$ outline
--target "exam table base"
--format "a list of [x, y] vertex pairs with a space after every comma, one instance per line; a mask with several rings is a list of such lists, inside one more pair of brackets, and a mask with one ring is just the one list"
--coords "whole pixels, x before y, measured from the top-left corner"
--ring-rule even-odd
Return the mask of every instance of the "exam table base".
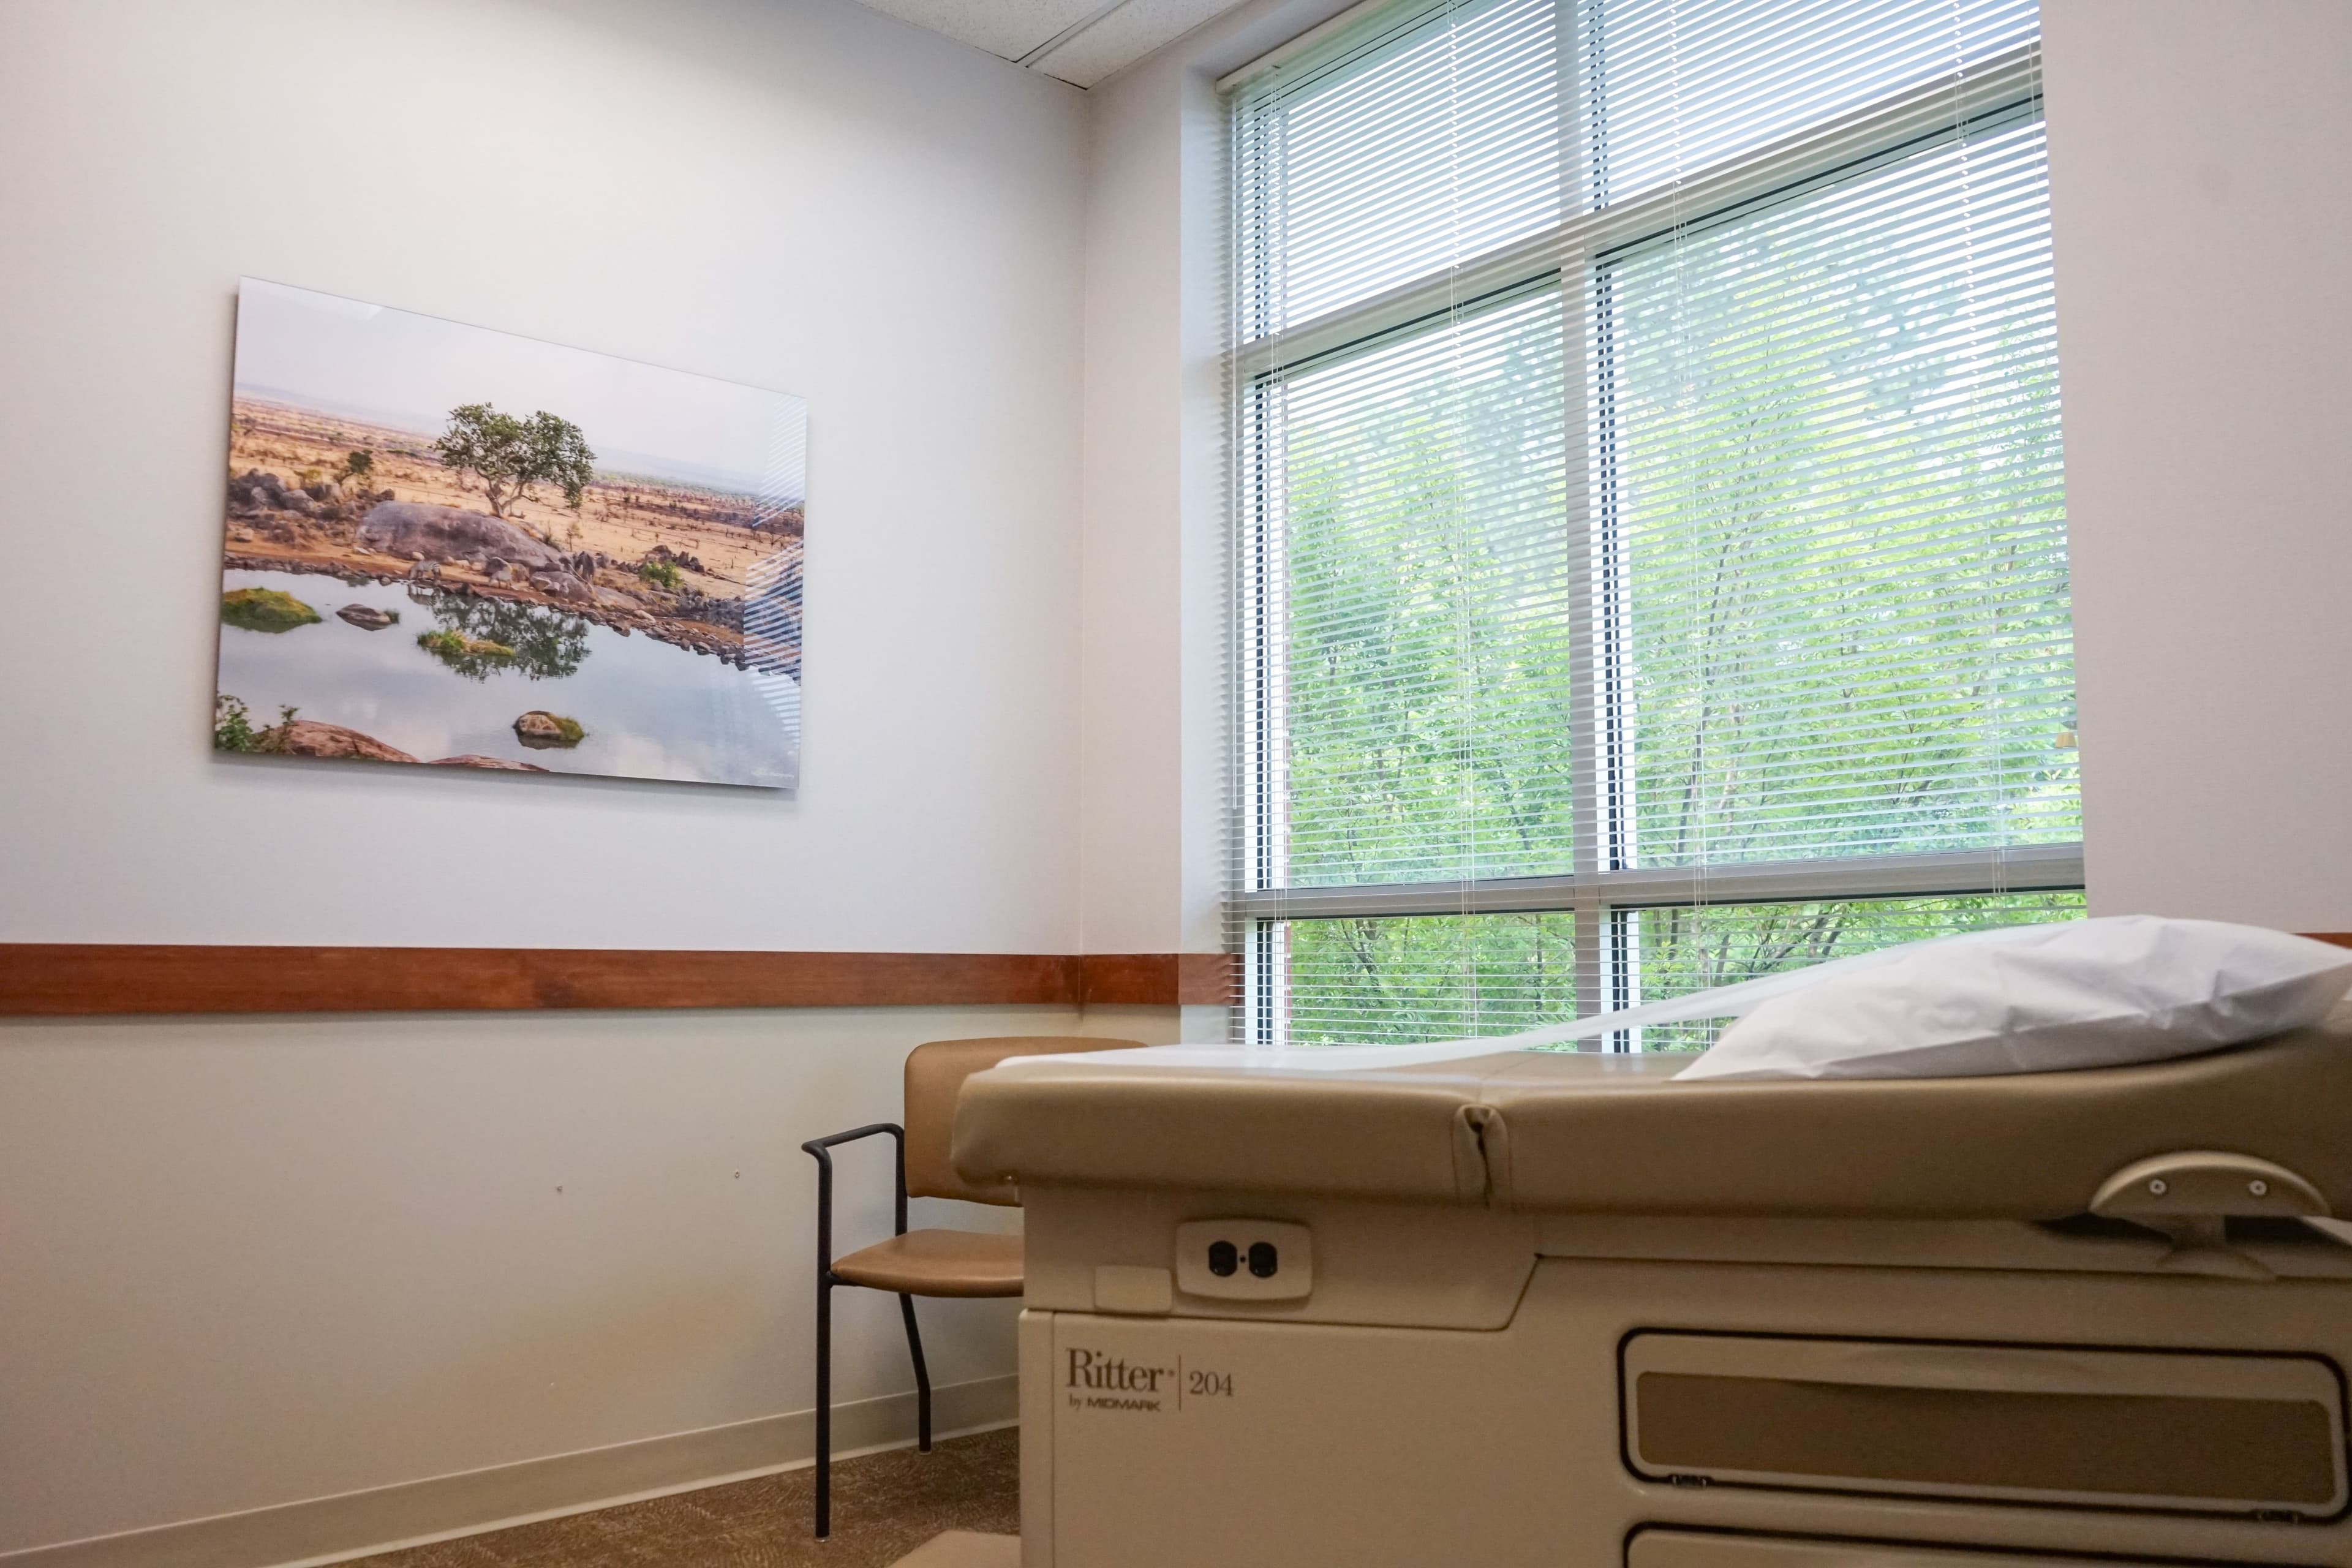
[[[2352, 1528], [2342, 1516], [2289, 1519], [2226, 1504], [2104, 1506], [1982, 1496], [1872, 1495], [1820, 1485], [1712, 1484], [1637, 1474], [1628, 1456], [1625, 1346], [1636, 1336], [1784, 1336], [1926, 1346], [2056, 1349], [2074, 1357], [2156, 1350], [2230, 1374], [2231, 1357], [2265, 1356], [2286, 1369], [2352, 1367], [2352, 1279], [2238, 1280], [2156, 1273], [1542, 1258], [1502, 1328], [1472, 1329], [1138, 1315], [1030, 1309], [1022, 1322], [1024, 1568], [1423, 1568], [1449, 1563], [1514, 1568], [2038, 1568], [2044, 1563], [2352, 1564]], [[1051, 1203], [1032, 1249], [1055, 1251]], [[2343, 1403], [2331, 1405], [2339, 1472]]]

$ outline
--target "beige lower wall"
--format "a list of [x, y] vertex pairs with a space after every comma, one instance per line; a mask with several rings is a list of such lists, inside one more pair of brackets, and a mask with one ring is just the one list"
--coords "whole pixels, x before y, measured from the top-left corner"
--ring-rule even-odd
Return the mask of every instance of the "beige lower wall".
[[1132, 1039], [1150, 1045], [1179, 1043], [1186, 1038], [1185, 1029], [1189, 1016], [1199, 1009], [1144, 1006], [1097, 1006], [1085, 1010], [1080, 1031], [1089, 1036]]
[[[804, 1467], [814, 1456], [814, 1412], [802, 1412], [241, 1512], [0, 1554], [8, 1568], [301, 1568]], [[916, 1397], [910, 1391], [835, 1406], [831, 1441], [836, 1459], [878, 1447], [912, 1446], [919, 1426]], [[941, 1438], [1011, 1424], [1017, 1417], [1018, 1376], [1008, 1374], [934, 1389], [935, 1434]]]
[[[1075, 1010], [981, 1008], [13, 1022], [0, 1027], [0, 1553], [766, 1420], [810, 1410], [814, 1173], [803, 1139], [898, 1114], [903, 1055], [921, 1040], [965, 1035], [1076, 1032]], [[912, 1387], [894, 1302], [850, 1290], [837, 1298], [836, 1401], [868, 1401]], [[1013, 1303], [937, 1301], [920, 1307], [935, 1382], [945, 1387], [1012, 1373]], [[887, 1234], [891, 1213], [886, 1141], [841, 1153], [840, 1238], [845, 1247]], [[1017, 1226], [1014, 1212], [919, 1201], [916, 1223]], [[1172, 1038], [1175, 1010], [1124, 1009], [1087, 1027]], [[423, 1518], [383, 1539], [452, 1527]]]

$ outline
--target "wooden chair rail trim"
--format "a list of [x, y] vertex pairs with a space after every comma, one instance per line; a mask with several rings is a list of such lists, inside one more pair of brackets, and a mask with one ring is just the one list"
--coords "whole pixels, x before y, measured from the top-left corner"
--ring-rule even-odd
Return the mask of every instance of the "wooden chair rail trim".
[[[1013, 1005], [1217, 1005], [1234, 1000], [1237, 960], [1225, 953], [1054, 955], [784, 952], [0, 943], [0, 1016], [623, 1009]], [[2352, 931], [2304, 934], [2352, 948]]]
[[1233, 961], [1225, 954], [1095, 955], [24, 943], [0, 945], [0, 1016], [620, 1009], [1013, 1005], [1216, 1005], [1231, 1000]]

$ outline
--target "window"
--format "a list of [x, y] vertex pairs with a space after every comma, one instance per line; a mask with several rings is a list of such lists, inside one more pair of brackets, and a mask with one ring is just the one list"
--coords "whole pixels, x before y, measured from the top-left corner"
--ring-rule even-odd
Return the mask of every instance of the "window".
[[[1246, 957], [1245, 1037], [1265, 1043], [1423, 1040], [1527, 1028], [1941, 931], [2078, 914], [2082, 860], [2036, 6], [2024, 0], [1410, 0], [1307, 37], [1229, 82], [1234, 164], [1235, 941]], [[1612, 1042], [1622, 1049], [1700, 1048], [1712, 1031], [1689, 1025]]]

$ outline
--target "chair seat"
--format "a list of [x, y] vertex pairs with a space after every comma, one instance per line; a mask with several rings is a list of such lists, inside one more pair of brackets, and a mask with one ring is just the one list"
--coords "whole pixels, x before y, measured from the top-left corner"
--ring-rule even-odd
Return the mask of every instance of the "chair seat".
[[1023, 1243], [1021, 1236], [941, 1229], [914, 1230], [838, 1258], [831, 1267], [835, 1277], [845, 1283], [895, 1292], [934, 1297], [1013, 1297], [1023, 1293]]

